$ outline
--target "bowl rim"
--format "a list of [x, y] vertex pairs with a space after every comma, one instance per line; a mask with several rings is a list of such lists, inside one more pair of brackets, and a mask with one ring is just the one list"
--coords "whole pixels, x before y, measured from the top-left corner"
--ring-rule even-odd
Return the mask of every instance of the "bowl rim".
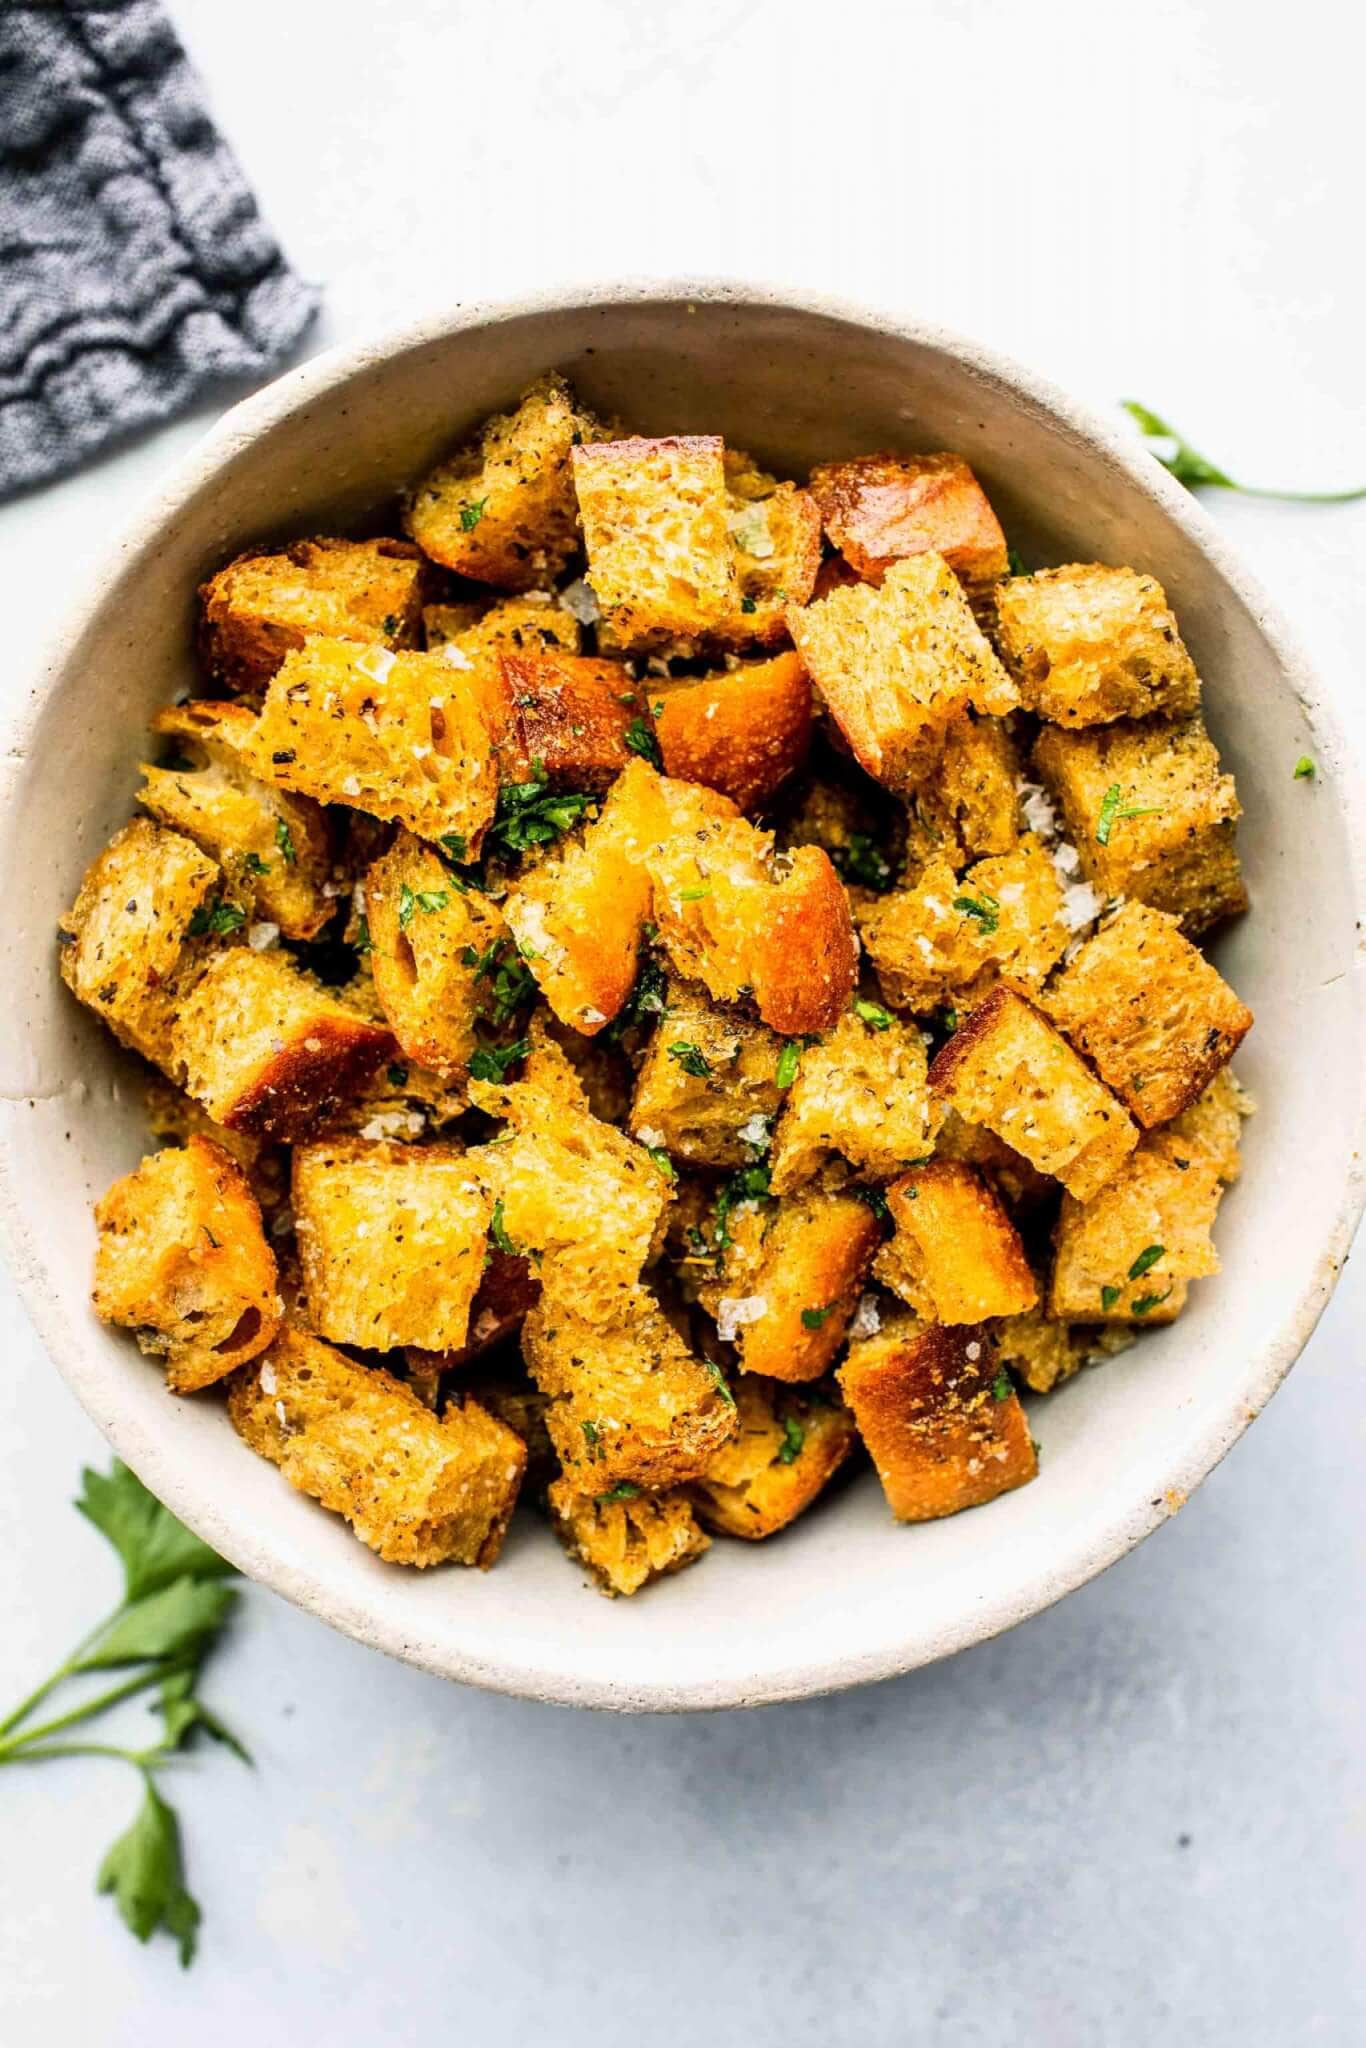
[[[25, 1219], [23, 1196], [6, 1145], [0, 1145], [0, 1237], [21, 1298], [52, 1362], [113, 1449], [181, 1519], [246, 1574], [363, 1643], [434, 1674], [500, 1693], [564, 1704], [633, 1711], [751, 1706], [819, 1695], [901, 1674], [977, 1644], [1037, 1614], [1117, 1562], [1183, 1503], [1265, 1406], [1303, 1349], [1334, 1289], [1366, 1200], [1366, 1089], [1331, 1232], [1310, 1278], [1276, 1332], [1250, 1360], [1247, 1376], [1169, 1472], [1164, 1495], [1137, 1505], [1118, 1502], [1112, 1517], [1032, 1589], [982, 1596], [952, 1621], [929, 1632], [909, 1619], [903, 1635], [865, 1656], [815, 1654], [758, 1676], [741, 1691], [728, 1682], [585, 1678], [520, 1662], [507, 1669], [444, 1639], [414, 1642], [402, 1625], [386, 1618], [382, 1600], [349, 1597], [287, 1561], [221, 1504], [199, 1498], [169, 1450], [100, 1398], [79, 1332], [70, 1326]], [[603, 282], [563, 282], [517, 297], [458, 301], [325, 350], [229, 407], [140, 500], [41, 649], [31, 688], [0, 716], [9, 791], [23, 778], [32, 736], [61, 680], [68, 653], [97, 614], [123, 564], [145, 552], [176, 513], [251, 443], [296, 412], [334, 395], [377, 363], [431, 346], [461, 332], [555, 312], [706, 303], [814, 316], [869, 330], [952, 358], [1097, 448], [1134, 488], [1153, 500], [1245, 605], [1303, 711], [1321, 760], [1329, 764], [1346, 835], [1358, 929], [1366, 924], [1366, 803], [1342, 722], [1285, 622], [1200, 505], [1132, 435], [1013, 359], [937, 323], [871, 304], [772, 283], [693, 275], [676, 278], [639, 275]], [[1364, 939], [1351, 970], [1361, 975]]]

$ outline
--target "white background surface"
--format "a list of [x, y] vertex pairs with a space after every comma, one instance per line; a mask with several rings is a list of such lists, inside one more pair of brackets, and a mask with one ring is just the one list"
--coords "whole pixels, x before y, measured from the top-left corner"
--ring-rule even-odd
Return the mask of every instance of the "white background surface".
[[[8, 1771], [0, 1782], [0, 2042], [7, 2048], [224, 2048], [325, 2034], [331, 2047], [526, 2036], [558, 2044], [836, 2043], [1129, 2048], [1155, 2037], [1279, 2048], [1366, 2038], [1362, 1756], [1361, 1269], [1354, 1270], [1282, 1395], [1185, 1512], [1103, 1580], [1004, 1640], [881, 1690], [747, 1716], [617, 1721], [466, 1694], [367, 1654], [253, 1588], [208, 1691], [256, 1751], [253, 1773], [214, 1752], [178, 1774], [191, 1878], [207, 1913], [199, 1962], [183, 1977], [165, 1941], [140, 1951], [90, 1889], [94, 1865], [136, 1797], [124, 1771], [99, 1761]], [[617, 0], [561, 5], [176, 0], [173, 9], [224, 124], [293, 260], [327, 290], [321, 345], [440, 302], [619, 272], [745, 274], [839, 291], [973, 332], [1096, 402], [1141, 395], [1238, 475], [1306, 484], [1363, 481], [1360, 30], [1342, 5], [1203, 0], [1092, 5], [694, 0], [688, 10]], [[49, 1667], [114, 1593], [100, 1542], [67, 1507], [82, 1461], [105, 1456], [4, 1289], [7, 1365], [0, 1392], [0, 1691], [7, 1700]], [[96, 551], [203, 424], [202, 414], [0, 514], [7, 687], [15, 688]], [[1322, 513], [1217, 498], [1214, 505], [1348, 704], [1360, 708], [1364, 506]]]

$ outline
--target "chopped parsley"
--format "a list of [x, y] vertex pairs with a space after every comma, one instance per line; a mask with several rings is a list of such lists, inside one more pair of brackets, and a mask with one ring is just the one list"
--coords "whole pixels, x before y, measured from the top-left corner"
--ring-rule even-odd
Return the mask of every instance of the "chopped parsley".
[[610, 1027], [607, 1035], [610, 1042], [617, 1043], [630, 1027], [648, 1016], [663, 1015], [666, 1009], [667, 984], [662, 969], [652, 960], [644, 958], [640, 966], [636, 982], [630, 995]]
[[845, 882], [860, 885], [879, 892], [887, 890], [895, 879], [893, 865], [872, 837], [866, 833], [852, 832], [847, 846], [831, 848], [829, 858]]
[[1136, 1317], [1143, 1317], [1169, 1298], [1173, 1290], [1169, 1288], [1161, 1295], [1146, 1295], [1131, 1303], [1131, 1314]]
[[747, 615], [755, 613], [757, 609], [756, 600], [751, 595], [746, 595], [741, 598], [740, 608], [742, 613]]
[[1121, 1286], [1113, 1285], [1103, 1285], [1100, 1290], [1100, 1297], [1102, 1310], [1108, 1313], [1117, 1303], [1122, 1292]]
[[489, 1227], [489, 1236], [496, 1249], [508, 1256], [520, 1257], [525, 1255], [508, 1234], [505, 1224], [503, 1199], [499, 1197], [495, 1202]]
[[582, 1433], [591, 1458], [595, 1460], [603, 1455], [601, 1448], [599, 1427], [595, 1422], [586, 1420], [581, 1423]]
[[469, 1073], [472, 1079], [487, 1082], [499, 1082], [505, 1079], [507, 1069], [526, 1057], [530, 1050], [530, 1039], [521, 1038], [505, 1046], [480, 1045], [470, 1056]]
[[805, 1329], [813, 1331], [819, 1330], [832, 1312], [833, 1304], [829, 1304], [823, 1307], [806, 1307], [801, 1310], [801, 1322]]
[[1007, 569], [1010, 576], [1015, 577], [1027, 575], [1031, 573], [1028, 569], [1018, 549], [1012, 544], [1007, 545]]
[[253, 851], [249, 851], [245, 856], [244, 863], [245, 871], [254, 876], [266, 875], [270, 872], [269, 864]]
[[508, 855], [519, 855], [534, 846], [548, 845], [578, 824], [595, 800], [585, 791], [551, 791], [547, 786], [547, 776], [543, 763], [535, 761], [529, 782], [505, 784], [499, 791], [495, 816], [487, 835], [487, 846]]
[[464, 864], [468, 858], [468, 845], [466, 835], [455, 831], [439, 836], [438, 844], [455, 864]]
[[488, 500], [486, 498], [463, 505], [460, 512], [460, 524], [462, 531], [471, 532], [479, 525], [484, 515]]
[[661, 1147], [647, 1147], [646, 1149], [650, 1158], [662, 1175], [671, 1182], [677, 1178], [676, 1171], [668, 1151]]
[[679, 901], [685, 903], [701, 900], [710, 896], [712, 892], [710, 883], [679, 891]]
[[775, 1074], [775, 1084], [781, 1092], [790, 1089], [799, 1071], [803, 1048], [803, 1040], [792, 1038], [786, 1041], [779, 1056]]
[[746, 1202], [770, 1199], [770, 1170], [767, 1164], [761, 1161], [740, 1169], [729, 1178], [720, 1190], [715, 1207], [713, 1221], [714, 1242], [719, 1251], [732, 1243], [728, 1218], [736, 1207]]
[[641, 1489], [639, 1485], [623, 1479], [606, 1492], [596, 1496], [596, 1505], [604, 1505], [631, 1500], [639, 1496]]
[[1297, 761], [1293, 773], [1295, 779], [1309, 780], [1315, 778], [1317, 773], [1316, 764], [1312, 758], [1303, 754]]
[[657, 736], [642, 716], [638, 715], [630, 722], [623, 737], [624, 743], [628, 750], [645, 760], [657, 770], [663, 772], [663, 760]]
[[805, 1438], [804, 1428], [796, 1418], [790, 1415], [783, 1418], [784, 1440], [777, 1453], [777, 1462], [784, 1465], [791, 1465], [797, 1458], [803, 1449]]
[[1129, 1268], [1127, 1277], [1131, 1281], [1136, 1281], [1148, 1272], [1165, 1254], [1165, 1246], [1158, 1244], [1149, 1244], [1134, 1260]]
[[865, 999], [855, 999], [853, 1006], [854, 1012], [867, 1027], [877, 1033], [890, 1029], [893, 1020], [890, 1013], [882, 1006]]
[[999, 899], [982, 889], [977, 896], [964, 893], [953, 899], [952, 907], [961, 914], [978, 922], [984, 935], [990, 936], [999, 929]]
[[1097, 843], [1102, 846], [1108, 846], [1115, 823], [1131, 818], [1160, 813], [1164, 807], [1160, 805], [1123, 805], [1121, 787], [1117, 783], [1109, 786], [1103, 797], [1097, 819], [1095, 835]]
[[187, 929], [189, 936], [224, 936], [241, 928], [246, 922], [246, 912], [237, 905], [218, 899], [198, 906], [190, 919]]
[[407, 930], [418, 911], [430, 915], [443, 910], [449, 902], [449, 890], [437, 890], [413, 891], [406, 882], [400, 885], [398, 921], [400, 930]]
[[392, 1063], [386, 1067], [386, 1075], [390, 1085], [398, 1089], [406, 1087], [409, 1076], [409, 1071], [406, 1065], [399, 1063]]
[[728, 1381], [720, 1365], [710, 1359], [703, 1361], [716, 1383], [717, 1391], [728, 1405], [735, 1407], [735, 1399]]
[[297, 863], [297, 853], [290, 826], [286, 819], [281, 817], [276, 819], [275, 832], [275, 842], [285, 864], [291, 866]]
[[668, 1057], [676, 1061], [685, 1073], [698, 1078], [705, 1078], [712, 1072], [711, 1065], [696, 1043], [685, 1041], [673, 1041], [666, 1049]]
[[1003, 1369], [998, 1372], [991, 1390], [993, 1399], [998, 1402], [1007, 1401], [1013, 1390], [1011, 1381], [1007, 1372]]
[[358, 916], [354, 949], [362, 957], [373, 953], [373, 944], [369, 930], [368, 917], [364, 914]]
[[845, 1190], [849, 1195], [861, 1201], [871, 1209], [882, 1227], [885, 1236], [889, 1237], [894, 1233], [895, 1225], [886, 1198], [880, 1189], [874, 1187], [855, 1185]]
[[462, 964], [473, 969], [476, 983], [488, 979], [491, 983], [493, 997], [492, 1020], [495, 1026], [502, 1026], [535, 991], [535, 976], [516, 952], [505, 958], [508, 941], [500, 937], [481, 952], [472, 945], [464, 946], [460, 955]]

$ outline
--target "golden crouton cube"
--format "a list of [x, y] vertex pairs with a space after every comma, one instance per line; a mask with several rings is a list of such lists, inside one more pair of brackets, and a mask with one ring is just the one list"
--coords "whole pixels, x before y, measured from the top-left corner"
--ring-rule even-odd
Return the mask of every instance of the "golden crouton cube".
[[1229, 1186], [1238, 1179], [1241, 1171], [1241, 1125], [1254, 1112], [1255, 1104], [1228, 1067], [1222, 1068], [1195, 1102], [1168, 1125], [1166, 1134], [1214, 1166], [1222, 1183]]
[[693, 1355], [648, 1290], [637, 1287], [617, 1303], [615, 1316], [606, 1321], [543, 1297], [528, 1315], [522, 1329], [522, 1352], [536, 1385], [551, 1398], [545, 1421], [568, 1479], [587, 1493], [604, 1493], [624, 1482], [661, 1490], [699, 1477], [718, 1448], [735, 1432], [735, 1403], [720, 1371]]
[[986, 1126], [1041, 1171], [1055, 1177], [1080, 1201], [1085, 1201], [1115, 1175], [1138, 1141], [1137, 1129], [1116, 1097], [1096, 1078], [1043, 1014], [1013, 990], [999, 984], [941, 1049], [930, 1070], [930, 1085], [969, 1122]]
[[328, 538], [297, 541], [274, 553], [241, 555], [201, 586], [198, 648], [205, 670], [216, 683], [235, 692], [260, 692], [286, 656], [314, 635], [399, 648], [419, 644], [423, 564], [412, 544], [391, 538], [356, 542]]
[[283, 954], [239, 948], [214, 953], [197, 983], [181, 1003], [171, 1034], [173, 1056], [184, 1066], [186, 1088], [219, 1124], [287, 1142], [305, 1134], [340, 1102], [362, 1090], [375, 1069], [395, 1051], [393, 1037], [303, 974]]
[[939, 1157], [906, 1174], [887, 1189], [886, 1200], [896, 1227], [894, 1236], [882, 1248], [875, 1263], [875, 1275], [927, 1321], [962, 1324], [1021, 1313], [1038, 1303], [1038, 1288], [1019, 1236], [994, 1193], [969, 1166]]
[[1045, 1004], [1051, 1016], [1145, 1129], [1164, 1124], [1194, 1103], [1214, 1076], [1226, 1064], [1253, 1023], [1252, 1015], [1216, 970], [1181, 933], [1177, 919], [1137, 901], [1125, 904], [1080, 950], [1049, 993]]
[[631, 651], [664, 646], [685, 652], [740, 611], [740, 592], [730, 534], [722, 440], [714, 435], [597, 442], [573, 450], [573, 472], [588, 559], [588, 577], [601, 609], [600, 643]]
[[698, 1289], [703, 1304], [716, 1319], [721, 1338], [736, 1344], [742, 1369], [793, 1384], [817, 1379], [827, 1370], [841, 1346], [882, 1233], [872, 1206], [852, 1196], [812, 1189], [790, 1195], [777, 1202], [732, 1209], [726, 1223], [729, 1239], [718, 1275]]
[[698, 1524], [688, 1495], [680, 1490], [649, 1494], [628, 1480], [596, 1493], [580, 1491], [580, 1479], [561, 1478], [552, 1483], [547, 1494], [553, 1528], [566, 1550], [590, 1572], [600, 1591], [609, 1596], [632, 1595], [654, 1580], [678, 1571], [698, 1558], [710, 1547], [710, 1539]]
[[854, 1342], [837, 1376], [896, 1519], [905, 1523], [935, 1519], [979, 1505], [1036, 1477], [1037, 1457], [1023, 1408], [996, 1359], [986, 1326], [925, 1324], [909, 1313], [885, 1320], [878, 1334]]
[[1182, 722], [1123, 722], [1078, 732], [1046, 727], [1034, 747], [1038, 770], [1061, 804], [1069, 836], [1077, 848], [1085, 874], [1103, 895], [1137, 900], [1179, 916], [1185, 931], [1193, 935], [1248, 906], [1234, 836], [1241, 810], [1232, 776], [1221, 771], [1217, 753], [1198, 717]]
[[318, 637], [287, 658], [273, 678], [245, 757], [256, 774], [272, 784], [329, 804], [340, 803], [401, 824], [433, 842], [450, 835], [472, 860], [496, 808], [499, 775], [497, 749], [508, 715], [501, 677], [460, 673], [441, 654], [401, 653]]
[[1006, 579], [996, 591], [997, 643], [1026, 708], [1060, 727], [1088, 726], [1157, 713], [1178, 719], [1198, 711], [1201, 685], [1160, 583], [1129, 568], [1075, 564]]
[[1048, 1313], [1057, 1320], [1162, 1323], [1174, 1320], [1186, 1303], [1189, 1280], [1217, 1273], [1220, 1264], [1209, 1235], [1222, 1193], [1217, 1168], [1178, 1138], [1158, 1133], [1146, 1137], [1116, 1175], [1085, 1202], [1065, 1196], [1055, 1235], [1055, 1255], [1048, 1296]]
[[1016, 705], [1016, 691], [975, 620], [962, 588], [942, 556], [932, 550], [894, 563], [879, 586], [851, 584], [788, 614], [794, 644], [858, 761], [875, 779], [900, 792], [911, 792], [934, 771], [951, 721], [969, 706], [983, 713], [1002, 714]]
[[609, 1322], [636, 1296], [638, 1278], [662, 1234], [664, 1213], [670, 1200], [670, 1182], [646, 1150], [588, 1113], [572, 1069], [560, 1054], [555, 1077], [547, 1083], [544, 1050], [540, 1059], [528, 1063], [526, 1080], [499, 1090], [475, 1083], [471, 1093], [479, 1106], [508, 1118], [509, 1129], [497, 1140], [467, 1153], [468, 1167], [496, 1200], [490, 1235], [500, 1250], [532, 1257], [546, 1297], [569, 1304], [588, 1321]]
[[926, 865], [913, 885], [870, 900], [859, 918], [861, 938], [890, 1003], [920, 1016], [947, 1004], [969, 1007], [1002, 978], [1031, 989], [1038, 988], [1068, 946], [1069, 932], [1061, 917], [1063, 894], [1051, 859], [1034, 835], [1025, 835], [1011, 853], [978, 861], [957, 878], [948, 859], [939, 855]]
[[746, 1373], [735, 1388], [739, 1433], [716, 1453], [692, 1492], [699, 1518], [715, 1531], [747, 1540], [761, 1540], [789, 1525], [815, 1500], [852, 1451], [857, 1435], [849, 1412], [818, 1390], [791, 1387]]
[[811, 1180], [833, 1154], [841, 1156], [863, 1175], [876, 1181], [890, 1178], [931, 1153], [941, 1112], [928, 1093], [926, 1049], [920, 1031], [871, 1003], [847, 1012], [826, 1039], [804, 1048], [793, 1046], [786, 1055], [787, 1069], [795, 1068], [775, 1132], [771, 1156], [771, 1184], [774, 1194], [785, 1193]]
[[160, 765], [142, 764], [144, 783], [138, 801], [160, 823], [184, 834], [220, 863], [235, 892], [253, 901], [258, 919], [275, 924], [288, 939], [306, 940], [314, 938], [331, 917], [336, 903], [323, 892], [331, 874], [331, 844], [324, 814], [309, 798], [292, 796], [263, 782], [246, 766], [246, 753], [257, 721], [248, 707], [239, 703], [199, 702], [171, 707], [156, 716], [151, 730], [174, 743], [174, 756]]
[[639, 858], [638, 775], [649, 786], [659, 780], [643, 761], [635, 761], [610, 791], [600, 811], [579, 836], [565, 838], [521, 874], [501, 907], [519, 950], [556, 1018], [581, 1034], [594, 1035], [614, 1019], [635, 986], [642, 935], [650, 910], [650, 883]]
[[1040, 1307], [1000, 1321], [994, 1333], [1000, 1365], [1010, 1368], [1031, 1392], [1046, 1393], [1070, 1379], [1085, 1365], [1100, 1363], [1132, 1345], [1134, 1338], [1131, 1328], [1051, 1321]]
[[602, 792], [608, 789], [642, 745], [652, 743], [644, 693], [619, 663], [548, 652], [500, 655], [503, 684], [512, 708], [512, 727], [504, 748], [509, 780], [539, 772], [553, 787]]
[[461, 1379], [461, 1392], [506, 1425], [523, 1443], [528, 1454], [523, 1486], [541, 1496], [560, 1469], [545, 1421], [550, 1401], [526, 1376], [505, 1377], [501, 1370], [484, 1375], [476, 1374]]
[[736, 1168], [755, 1158], [767, 1145], [772, 1120], [783, 1100], [776, 1076], [783, 1046], [777, 1036], [734, 1009], [719, 1009], [696, 985], [673, 981], [666, 990], [665, 1007], [638, 1070], [629, 1121], [632, 1134], [650, 1150], [664, 1150], [692, 1167]]
[[570, 463], [571, 453], [591, 426], [563, 379], [552, 373], [539, 378], [521, 395], [513, 412], [491, 416], [473, 438], [424, 477], [412, 492], [405, 516], [406, 529], [429, 558], [478, 581], [519, 593], [552, 582], [578, 546], [578, 519]]
[[178, 978], [187, 941], [202, 918], [210, 892], [224, 880], [218, 867], [190, 839], [143, 818], [134, 818], [89, 865], [72, 908], [59, 927], [61, 974], [72, 994], [102, 1017], [118, 1039], [175, 1076], [171, 1039], [179, 998]]
[[231, 1422], [248, 1446], [279, 1467], [291, 1485], [347, 1520], [358, 1538], [388, 1563], [426, 1567], [448, 1561], [487, 1568], [496, 1561], [517, 1497], [526, 1461], [525, 1447], [512, 1430], [471, 1401], [448, 1405], [439, 1419], [407, 1385], [383, 1369], [358, 1365], [325, 1342], [286, 1326], [268, 1352], [236, 1380], [228, 1399]]
[[699, 783], [725, 794], [744, 812], [760, 811], [805, 761], [811, 736], [812, 700], [810, 683], [800, 658], [791, 650], [768, 660], [743, 665], [696, 680], [655, 684], [656, 727], [666, 773], [674, 779]]
[[528, 592], [524, 596], [471, 603], [427, 605], [423, 610], [424, 645], [428, 651], [442, 651], [453, 645], [473, 666], [500, 653], [561, 653], [574, 656], [582, 653], [583, 633], [579, 619], [548, 592]]
[[207, 1386], [255, 1356], [273, 1340], [282, 1316], [275, 1260], [263, 1234], [260, 1209], [240, 1168], [224, 1149], [203, 1136], [191, 1136], [183, 1148], [161, 1150], [114, 1184], [94, 1208], [98, 1237], [92, 1305], [101, 1320], [133, 1329], [141, 1350], [164, 1361], [169, 1387], [182, 1394]]
[[481, 1281], [492, 1204], [459, 1147], [443, 1144], [416, 1146], [342, 1139], [298, 1146], [293, 1157], [292, 1195], [310, 1326], [330, 1341], [384, 1352], [410, 1345], [433, 1351], [460, 1351], [466, 1344], [472, 1304]]
[[719, 647], [777, 646], [787, 638], [787, 606], [805, 604], [811, 597], [821, 560], [821, 519], [814, 497], [789, 482], [781, 483], [754, 467], [749, 457], [728, 449], [724, 455], [729, 503], [728, 522], [739, 595], [739, 610], [707, 636]]
[[911, 800], [915, 820], [924, 832], [928, 852], [942, 854], [956, 870], [982, 858], [1010, 853], [1018, 845], [1020, 763], [1013, 741], [1001, 720], [960, 715], [950, 723], [936, 771]]
[[967, 588], [974, 591], [1007, 575], [1008, 555], [1004, 533], [979, 482], [965, 460], [952, 452], [907, 457], [878, 454], [817, 466], [809, 481], [828, 537], [861, 578], [878, 583], [896, 561], [931, 550], [941, 555]]
[[943, 1119], [935, 1141], [934, 1155], [973, 1166], [979, 1170], [1012, 1210], [1027, 1210], [1056, 1195], [1055, 1183], [993, 1132], [963, 1119], [954, 1108], [939, 1106]]
[[434, 849], [401, 830], [390, 849], [369, 869], [363, 892], [375, 990], [402, 1052], [449, 1081], [463, 1076], [479, 1038], [475, 1026], [482, 1016], [497, 1028], [509, 1021], [525, 990], [504, 916], [490, 898], [456, 881]]

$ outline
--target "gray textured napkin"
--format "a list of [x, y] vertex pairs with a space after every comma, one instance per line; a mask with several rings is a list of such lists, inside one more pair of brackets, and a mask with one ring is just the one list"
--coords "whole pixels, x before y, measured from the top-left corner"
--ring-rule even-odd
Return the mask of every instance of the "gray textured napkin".
[[0, 496], [68, 471], [121, 434], [172, 415], [215, 380], [259, 378], [279, 363], [305, 330], [316, 309], [317, 293], [288, 269], [233, 158], [206, 113], [201, 88], [156, 0], [111, 0], [105, 5], [14, 6], [0, 0]]

